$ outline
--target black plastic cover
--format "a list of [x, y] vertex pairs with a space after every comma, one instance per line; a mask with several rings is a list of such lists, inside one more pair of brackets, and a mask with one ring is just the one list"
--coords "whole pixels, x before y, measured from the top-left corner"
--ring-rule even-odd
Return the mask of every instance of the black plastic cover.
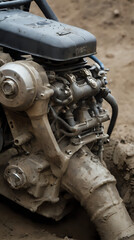
[[89, 32], [82, 29], [51, 20], [34, 15], [28, 12], [23, 12], [25, 11], [14, 9], [16, 10], [4, 10], [0, 11], [0, 46], [7, 47], [19, 51], [33, 55], [57, 61], [65, 61], [73, 59], [80, 57], [88, 56], [92, 54], [96, 53], [96, 38]]

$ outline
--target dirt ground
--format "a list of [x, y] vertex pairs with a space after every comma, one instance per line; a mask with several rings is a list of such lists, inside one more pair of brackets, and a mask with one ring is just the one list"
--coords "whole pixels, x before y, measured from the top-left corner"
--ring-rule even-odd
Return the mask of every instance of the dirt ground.
[[[134, 142], [134, 64], [134, 0], [86, 0], [48, 0], [54, 10], [60, 21], [65, 23], [83, 28], [89, 31], [95, 35], [97, 39], [97, 56], [104, 64], [106, 68], [110, 68], [110, 72], [108, 74], [108, 86], [117, 100], [119, 107], [119, 117], [113, 134], [113, 138], [116, 138]], [[2, 198], [0, 200], [0, 240], [16, 240], [20, 239], [29, 240], [34, 240], [38, 238], [38, 240], [57, 240], [61, 238], [66, 240], [72, 238], [79, 240], [91, 240], [98, 239], [95, 231], [91, 236], [89, 230], [94, 228], [90, 222], [84, 210], [78, 205], [72, 214], [67, 217], [59, 223], [42, 218], [36, 215], [31, 214], [23, 209]], [[42, 15], [41, 14], [36, 5], [32, 4], [32, 12]], [[50, 233], [56, 234], [50, 237]]]

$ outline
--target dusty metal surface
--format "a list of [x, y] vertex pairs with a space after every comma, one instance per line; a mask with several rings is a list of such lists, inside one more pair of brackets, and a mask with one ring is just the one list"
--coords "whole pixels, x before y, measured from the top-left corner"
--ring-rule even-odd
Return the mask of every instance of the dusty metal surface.
[[[134, 232], [133, 224], [121, 200], [115, 187], [115, 180], [108, 171], [103, 161], [103, 143], [109, 137], [102, 132], [102, 122], [109, 119], [108, 113], [99, 106], [99, 101], [95, 97], [101, 90], [105, 86], [104, 75], [98, 74], [100, 80], [89, 81], [94, 73], [89, 75], [89, 71], [76, 71], [76, 75], [66, 74], [60, 78], [59, 85], [55, 83], [56, 78], [55, 75], [49, 79], [44, 69], [36, 63], [29, 61], [18, 61], [5, 64], [0, 68], [1, 78], [0, 82], [1, 86], [1, 99], [12, 135], [15, 151], [15, 155], [5, 163], [1, 169], [1, 193], [5, 196], [9, 198], [32, 211], [37, 212], [47, 217], [59, 220], [71, 210], [73, 205], [73, 200], [72, 196], [79, 200], [88, 212], [91, 219], [95, 224], [98, 231], [102, 239], [118, 239], [129, 238], [133, 236]], [[68, 86], [71, 98], [69, 102], [65, 101], [66, 97], [66, 90], [62, 87], [65, 82]], [[56, 107], [57, 101], [60, 97], [64, 98], [64, 104], [58, 104]], [[27, 120], [22, 124], [19, 120], [21, 117]], [[118, 222], [123, 216], [122, 225]], [[86, 89], [83, 91], [79, 90], [82, 86]], [[63, 96], [58, 93], [63, 89]], [[85, 99], [89, 99], [91, 104], [88, 104]], [[85, 98], [78, 106], [79, 100]], [[82, 76], [81, 85], [78, 79]], [[70, 195], [66, 198], [66, 190]], [[82, 78], [84, 72], [85, 80]], [[71, 103], [71, 107], [66, 109]], [[53, 122], [53, 118], [58, 121]], [[64, 117], [61, 117], [61, 111]], [[87, 90], [88, 94], [84, 94]]]
[[81, 202], [81, 205], [85, 207], [88, 212], [91, 219], [94, 222], [101, 237], [101, 239], [108, 239], [112, 240], [116, 239], [129, 239], [129, 237], [134, 238], [134, 232], [133, 223], [128, 214], [115, 186], [115, 179], [105, 167], [95, 156], [91, 154], [88, 148], [83, 148], [78, 152], [70, 162], [68, 170], [63, 179], [63, 186]]
[[[82, 29], [67, 25], [62, 23], [47, 19], [36, 16], [31, 13], [22, 11], [18, 9], [12, 9], [5, 11], [1, 11], [0, 18], [0, 45], [4, 47], [8, 47], [9, 49], [13, 49], [18, 51], [21, 50], [22, 52], [43, 58], [58, 61], [66, 61], [90, 55], [96, 53], [96, 38], [90, 33]], [[10, 40], [6, 36], [10, 33]]]

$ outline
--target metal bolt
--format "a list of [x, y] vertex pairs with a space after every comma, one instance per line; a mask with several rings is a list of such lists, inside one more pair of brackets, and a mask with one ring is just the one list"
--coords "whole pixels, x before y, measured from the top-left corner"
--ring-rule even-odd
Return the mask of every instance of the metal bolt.
[[2, 82], [2, 87], [1, 88], [5, 96], [9, 96], [15, 94], [17, 91], [17, 87], [16, 83], [12, 80], [10, 79], [6, 79], [6, 80]]
[[66, 150], [66, 153], [69, 155], [73, 154], [72, 153], [72, 151], [70, 150]]
[[105, 76], [106, 72], [104, 70], [100, 70], [98, 73], [98, 76], [102, 77]]
[[45, 95], [46, 94], [42, 93], [39, 95], [43, 98]]
[[23, 171], [20, 169], [16, 167], [14, 168], [10, 167], [7, 167], [5, 171], [5, 177], [7, 181], [13, 189], [19, 189], [23, 187], [25, 185], [26, 181], [26, 177]]

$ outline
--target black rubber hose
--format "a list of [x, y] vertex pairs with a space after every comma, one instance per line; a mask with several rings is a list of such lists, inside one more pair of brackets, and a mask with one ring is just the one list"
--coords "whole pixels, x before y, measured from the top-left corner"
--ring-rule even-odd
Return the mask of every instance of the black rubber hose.
[[0, 2], [0, 9], [14, 7], [16, 7], [30, 3], [32, 0], [12, 0], [14, 1]]
[[57, 21], [58, 21], [58, 19], [53, 11], [50, 7], [46, 0], [35, 0], [36, 3], [44, 14], [46, 18], [51, 19]]
[[30, 7], [31, 3], [32, 2], [25, 4], [23, 8], [23, 10], [29, 12]]
[[118, 114], [118, 106], [116, 101], [114, 97], [109, 93], [108, 92], [107, 96], [104, 97], [105, 100], [111, 105], [112, 111], [112, 115], [110, 123], [108, 129], [107, 133], [109, 136], [110, 137], [114, 128], [117, 118]]

